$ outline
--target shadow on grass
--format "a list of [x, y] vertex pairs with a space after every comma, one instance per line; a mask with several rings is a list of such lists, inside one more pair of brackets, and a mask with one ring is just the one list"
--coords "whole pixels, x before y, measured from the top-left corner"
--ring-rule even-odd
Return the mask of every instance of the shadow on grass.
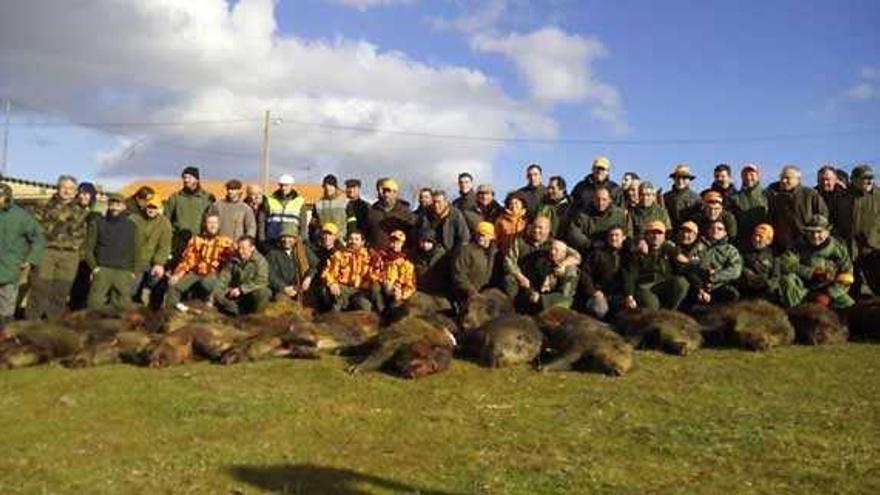
[[235, 478], [243, 482], [270, 492], [293, 495], [306, 494], [361, 495], [379, 493], [434, 495], [458, 495], [452, 492], [423, 488], [380, 477], [345, 469], [318, 466], [309, 464], [286, 464], [270, 466], [233, 466], [228, 470]]

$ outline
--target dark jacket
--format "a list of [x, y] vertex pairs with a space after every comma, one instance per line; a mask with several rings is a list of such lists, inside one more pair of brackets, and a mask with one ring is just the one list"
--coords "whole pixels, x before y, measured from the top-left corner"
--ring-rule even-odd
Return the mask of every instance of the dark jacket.
[[537, 215], [549, 218], [551, 223], [551, 236], [556, 237], [564, 235], [568, 229], [568, 225], [570, 220], [569, 216], [572, 204], [570, 199], [567, 195], [560, 200], [555, 202], [551, 200], [547, 197], [538, 208]]
[[649, 222], [656, 221], [662, 222], [665, 226], [667, 231], [670, 231], [672, 227], [670, 218], [665, 208], [659, 204], [655, 204], [649, 207], [637, 206], [627, 211], [627, 231], [631, 233], [634, 238], [640, 238], [643, 234], [643, 230]]
[[621, 294], [623, 290], [623, 267], [627, 265], [632, 254], [625, 244], [621, 249], [614, 249], [606, 246], [602, 248], [592, 250], [581, 267], [580, 284], [587, 296], [592, 296], [597, 290], [601, 290], [606, 296], [614, 294]]
[[459, 195], [452, 203], [453, 206], [461, 211], [472, 209], [476, 204], [476, 193], [475, 189], [473, 189], [467, 193]]
[[416, 285], [419, 291], [434, 295], [448, 295], [449, 291], [450, 281], [451, 255], [441, 246], [435, 243], [435, 247], [429, 252], [425, 252], [419, 249], [415, 253], [411, 259], [414, 266], [416, 278]]
[[601, 184], [597, 183], [592, 173], [591, 173], [575, 185], [570, 195], [572, 199], [573, 206], [571, 207], [577, 212], [583, 212], [588, 208], [593, 206], [593, 195], [597, 187], [601, 185], [608, 189], [611, 194], [612, 204], [622, 206], [623, 202], [623, 195], [622, 190], [618, 184], [610, 179]]
[[756, 226], [767, 221], [768, 207], [768, 201], [766, 191], [759, 185], [748, 189], [743, 188], [733, 194], [730, 200], [730, 210], [736, 218], [738, 233], [737, 235], [732, 235], [728, 233], [729, 238], [734, 241], [737, 246], [747, 246], [751, 236]]
[[18, 282], [23, 264], [27, 263], [33, 266], [38, 266], [45, 250], [45, 241], [42, 229], [31, 214], [14, 203], [10, 197], [5, 206], [0, 208], [0, 285], [13, 284]]
[[283, 291], [285, 287], [294, 286], [298, 290], [303, 280], [308, 277], [314, 277], [319, 264], [317, 256], [307, 247], [299, 241], [289, 254], [281, 248], [272, 249], [267, 256], [267, 260], [269, 267], [269, 287], [275, 293]]
[[727, 210], [731, 205], [730, 201], [732, 196], [738, 191], [732, 183], [727, 189], [723, 188], [719, 185], [713, 181], [712, 185], [708, 188], [701, 191], [699, 196], [702, 198], [706, 193], [710, 191], [714, 191], [720, 193], [722, 197], [723, 205]]
[[534, 216], [539, 205], [543, 202], [546, 197], [546, 188], [544, 185], [532, 186], [528, 185], [520, 188], [516, 192], [522, 195], [526, 203], [526, 208], [530, 216]]
[[663, 194], [663, 203], [669, 215], [673, 228], [677, 230], [681, 224], [690, 218], [699, 207], [701, 201], [699, 195], [689, 188], [683, 189], [673, 189]]
[[470, 231], [475, 232], [478, 224], [484, 221], [494, 224], [498, 217], [503, 213], [504, 209], [501, 204], [494, 200], [490, 204], [484, 207], [476, 203], [473, 208], [463, 211]]
[[604, 241], [605, 234], [612, 226], [620, 226], [626, 229], [626, 219], [624, 211], [619, 207], [611, 205], [604, 212], [600, 212], [592, 205], [584, 212], [578, 213], [572, 218], [566, 237], [570, 245], [576, 249], [584, 255], [598, 241]]
[[451, 276], [452, 274], [452, 287], [459, 300], [464, 299], [479, 292], [490, 285], [495, 273], [495, 266], [497, 250], [493, 244], [486, 250], [474, 241], [466, 244], [453, 254]]
[[623, 296], [633, 296], [637, 285], [658, 283], [666, 280], [681, 273], [682, 268], [676, 259], [679, 250], [671, 243], [667, 242], [655, 249], [651, 250], [647, 253], [634, 252], [623, 269], [622, 275], [623, 291]]
[[[727, 210], [722, 210], [720, 218], [725, 227], [725, 229], [729, 238], [735, 238], [739, 235], [740, 229], [739, 231], [737, 220], [733, 213]], [[704, 236], [707, 232], [707, 228], [710, 221], [705, 215], [703, 210], [699, 208], [690, 219], [698, 225], [700, 234]]]
[[838, 184], [832, 191], [828, 192], [815, 188], [817, 192], [822, 198], [828, 209], [828, 219], [831, 223], [833, 227], [832, 232], [840, 237], [845, 237], [846, 235], [840, 233], [840, 229], [846, 229], [846, 223], [852, 220], [852, 202], [847, 198], [849, 191]]
[[470, 230], [464, 215], [461, 211], [454, 207], [450, 206], [448, 213], [444, 218], [439, 218], [432, 210], [420, 218], [414, 230], [416, 240], [423, 233], [427, 231], [433, 231], [439, 244], [447, 251], [453, 251], [462, 245], [470, 241]]
[[838, 221], [834, 223], [833, 233], [843, 241], [853, 259], [863, 255], [880, 249], [880, 191], [876, 187], [869, 193], [858, 191], [853, 187], [837, 202]]
[[84, 260], [91, 268], [104, 267], [130, 271], [134, 271], [136, 260], [136, 241], [137, 227], [129, 217], [124, 215], [112, 216], [108, 214], [95, 221], [94, 228], [89, 229], [89, 234], [84, 247]]
[[768, 219], [775, 231], [774, 242], [777, 252], [781, 252], [792, 249], [803, 236], [805, 227], [812, 217], [818, 214], [828, 217], [828, 209], [821, 197], [815, 190], [800, 185], [791, 191], [784, 191], [778, 182], [768, 187]]
[[346, 212], [348, 228], [348, 232], [355, 230], [355, 229], [363, 233], [367, 228], [367, 217], [370, 206], [369, 203], [361, 198], [353, 200], [349, 200], [346, 208]]
[[381, 201], [377, 201], [369, 208], [366, 223], [366, 230], [365, 234], [369, 247], [376, 249], [383, 249], [389, 246], [389, 234], [393, 231], [398, 229], [407, 233], [411, 232], [415, 224], [415, 217], [409, 209], [408, 203], [397, 200], [396, 203], [389, 208], [384, 207]]

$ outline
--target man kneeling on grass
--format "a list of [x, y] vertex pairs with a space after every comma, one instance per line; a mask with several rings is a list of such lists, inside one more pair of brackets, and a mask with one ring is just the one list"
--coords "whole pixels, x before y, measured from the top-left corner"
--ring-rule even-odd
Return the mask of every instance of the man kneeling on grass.
[[369, 274], [370, 290], [368, 294], [369, 300], [375, 310], [380, 313], [384, 313], [387, 309], [401, 306], [415, 291], [415, 272], [413, 264], [407, 259], [403, 249], [406, 239], [404, 232], [400, 230], [395, 230], [389, 234], [389, 246], [384, 249], [375, 251], [371, 257]]
[[256, 313], [262, 310], [271, 298], [271, 291], [269, 287], [269, 269], [268, 262], [256, 249], [256, 239], [251, 236], [242, 236], [237, 242], [237, 254], [221, 272], [213, 292], [213, 301], [215, 306], [222, 311], [235, 316], [242, 314]]

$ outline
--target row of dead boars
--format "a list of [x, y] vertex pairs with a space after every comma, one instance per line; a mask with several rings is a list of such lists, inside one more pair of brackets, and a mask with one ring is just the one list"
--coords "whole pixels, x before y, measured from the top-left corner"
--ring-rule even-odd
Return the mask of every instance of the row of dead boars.
[[623, 311], [609, 324], [565, 308], [550, 308], [533, 317], [516, 313], [510, 300], [501, 291], [489, 290], [470, 299], [455, 320], [449, 319], [446, 302], [421, 296], [415, 298], [395, 317], [383, 322], [377, 314], [365, 311], [318, 314], [292, 304], [274, 304], [261, 314], [234, 318], [224, 317], [209, 307], [195, 308], [187, 312], [154, 312], [142, 307], [124, 311], [88, 310], [72, 313], [54, 321], [20, 321], [9, 325], [10, 339], [0, 342], [0, 368], [12, 369], [52, 362], [73, 368], [122, 363], [153, 367], [163, 367], [204, 360], [226, 365], [278, 357], [317, 359], [324, 354], [348, 355], [350, 373], [383, 370], [411, 379], [447, 370], [456, 355], [492, 368], [528, 364], [542, 371], [587, 370], [614, 376], [625, 375], [634, 365], [634, 349], [656, 349], [673, 355], [689, 355], [704, 346], [738, 348], [761, 351], [789, 344], [822, 345], [843, 343], [851, 339], [880, 340], [880, 298], [864, 299], [842, 316], [818, 304], [803, 304], [787, 311], [765, 301], [753, 300], [715, 307], [695, 317], [677, 311], [638, 309]]

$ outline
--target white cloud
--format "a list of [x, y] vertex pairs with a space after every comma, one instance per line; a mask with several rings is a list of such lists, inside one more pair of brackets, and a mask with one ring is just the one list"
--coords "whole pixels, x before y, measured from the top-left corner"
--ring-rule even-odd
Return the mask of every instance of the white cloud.
[[880, 80], [880, 67], [865, 66], [861, 70], [861, 78], [868, 80]]
[[490, 30], [496, 26], [508, 9], [508, 0], [488, 0], [472, 10], [468, 10], [458, 17], [452, 19], [440, 18], [431, 19], [433, 27], [444, 30], [450, 29], [462, 32], [468, 34], [473, 34]]
[[876, 67], [866, 66], [860, 70], [860, 80], [847, 91], [847, 95], [851, 100], [860, 101], [864, 101], [872, 99], [880, 95], [880, 68]]
[[358, 9], [359, 10], [364, 11], [370, 8], [396, 5], [411, 4], [418, 0], [328, 0], [332, 3], [338, 4]]
[[[341, 38], [333, 41], [311, 41], [276, 32], [273, 0], [242, 0], [229, 4], [223, 0], [98, 0], [73, 4], [66, 0], [46, 0], [38, 2], [1, 2], [0, 9], [0, 92], [75, 121], [178, 121], [259, 119], [268, 107], [285, 122], [273, 128], [273, 171], [311, 166], [314, 179], [328, 170], [370, 178], [395, 169], [413, 178], [452, 178], [458, 171], [450, 166], [468, 166], [487, 175], [499, 150], [497, 143], [406, 135], [401, 133], [513, 137], [519, 135], [554, 137], [557, 124], [536, 104], [511, 98], [485, 73], [468, 67], [428, 65], [398, 52], [387, 52], [370, 43]], [[259, 158], [260, 122], [242, 122], [225, 125], [160, 126], [125, 128], [117, 147], [96, 154], [106, 176], [175, 174], [183, 160], [199, 159], [208, 175], [255, 177]], [[333, 127], [376, 128], [386, 132], [357, 132]]]
[[546, 27], [526, 34], [512, 33], [506, 36], [488, 35], [477, 35], [472, 38], [471, 45], [477, 51], [502, 54], [513, 61], [522, 79], [526, 82], [532, 98], [539, 103], [546, 104], [587, 102], [590, 106], [592, 114], [595, 118], [608, 124], [616, 131], [623, 132], [627, 129], [620, 95], [616, 88], [595, 78], [593, 66], [596, 60], [607, 56], [607, 49], [597, 38], [571, 34], [555, 27]]

